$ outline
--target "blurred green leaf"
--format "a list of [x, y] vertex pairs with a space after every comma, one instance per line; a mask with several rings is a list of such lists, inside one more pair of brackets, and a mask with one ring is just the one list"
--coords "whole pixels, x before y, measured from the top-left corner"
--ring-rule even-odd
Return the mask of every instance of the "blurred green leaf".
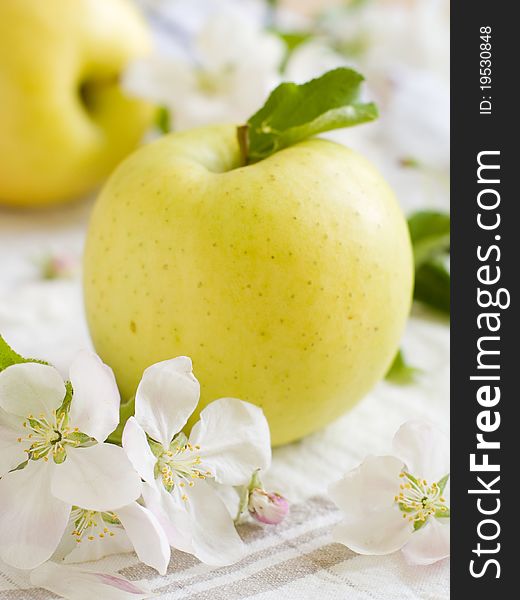
[[447, 266], [448, 254], [434, 257], [423, 263], [416, 271], [414, 297], [415, 299], [428, 305], [433, 308], [449, 315], [450, 309], [450, 274]]
[[263, 107], [249, 119], [246, 126], [239, 128], [238, 134], [246, 164], [257, 162], [282, 149], [310, 137], [326, 131], [350, 126], [374, 120], [378, 115], [376, 106], [372, 103], [361, 103], [358, 99], [364, 77], [350, 68], [339, 68], [328, 72], [322, 76], [300, 85], [293, 83], [282, 83], [271, 94]]
[[169, 109], [163, 106], [162, 106], [157, 109], [156, 120], [155, 122], [158, 129], [164, 134], [171, 133], [171, 115]]
[[279, 68], [280, 73], [284, 73], [287, 67], [289, 60], [296, 49], [313, 37], [313, 33], [308, 31], [295, 31], [291, 32], [287, 31], [282, 31], [275, 29], [270, 30], [281, 39], [285, 44], [285, 54]]
[[450, 279], [449, 262], [450, 240], [450, 214], [434, 211], [421, 211], [411, 215], [408, 221], [414, 256], [415, 266], [415, 280], [414, 299], [419, 301], [443, 313], [450, 314]]
[[401, 349], [397, 353], [392, 364], [385, 377], [389, 381], [396, 384], [403, 385], [413, 383], [415, 377], [420, 370], [408, 364]]

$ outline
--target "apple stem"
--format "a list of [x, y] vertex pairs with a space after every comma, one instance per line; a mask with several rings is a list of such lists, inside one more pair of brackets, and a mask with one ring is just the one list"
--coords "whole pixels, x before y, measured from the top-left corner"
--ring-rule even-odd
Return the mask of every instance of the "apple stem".
[[249, 125], [245, 124], [237, 127], [237, 137], [239, 145], [241, 158], [241, 165], [244, 166], [248, 164], [249, 160]]

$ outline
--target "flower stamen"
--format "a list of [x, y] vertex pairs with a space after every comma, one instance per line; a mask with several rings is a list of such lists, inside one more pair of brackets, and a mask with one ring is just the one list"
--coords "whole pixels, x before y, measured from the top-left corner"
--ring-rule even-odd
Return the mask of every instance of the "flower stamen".
[[394, 496], [394, 501], [398, 504], [400, 509], [403, 513], [403, 518], [406, 518], [417, 527], [422, 525], [432, 516], [439, 512], [446, 513], [450, 510], [446, 505], [446, 500], [442, 495], [442, 491], [436, 482], [430, 483], [424, 479], [419, 479], [404, 471], [398, 476], [405, 479], [405, 484], [400, 484], [400, 492]]

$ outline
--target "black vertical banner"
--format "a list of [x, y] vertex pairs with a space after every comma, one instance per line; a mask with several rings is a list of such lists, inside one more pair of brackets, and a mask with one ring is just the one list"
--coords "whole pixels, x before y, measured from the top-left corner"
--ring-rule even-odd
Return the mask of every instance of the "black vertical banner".
[[519, 191], [515, 182], [520, 175], [520, 151], [518, 147], [519, 47], [520, 34], [513, 13], [516, 3], [473, 0], [452, 2], [451, 69], [452, 185], [452, 317], [451, 456], [452, 566], [451, 597], [478, 599], [519, 597], [516, 581], [520, 573], [520, 518], [514, 511], [520, 504], [520, 430], [515, 408], [520, 402], [517, 380], [520, 376], [519, 324], [518, 311], [520, 264]]

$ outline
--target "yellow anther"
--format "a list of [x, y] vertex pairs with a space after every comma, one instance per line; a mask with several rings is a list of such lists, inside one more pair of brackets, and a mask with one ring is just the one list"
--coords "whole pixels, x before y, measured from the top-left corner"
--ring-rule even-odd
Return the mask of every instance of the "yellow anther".
[[100, 533], [99, 536], [100, 538], [104, 538], [104, 533]]
[[195, 485], [193, 481], [190, 481], [189, 483], [189, 487], [193, 487]]
[[183, 482], [181, 482], [179, 483], [180, 487], [185, 487], [185, 483]]
[[18, 440], [17, 441], [20, 443], [22, 442], [22, 438], [20, 437], [16, 439]]
[[187, 501], [188, 500], [188, 496], [184, 494], [184, 495], [181, 496], [181, 497], [183, 501]]
[[94, 536], [90, 535], [89, 537], [88, 535], [88, 540], [92, 541], [93, 540], [95, 539]]

